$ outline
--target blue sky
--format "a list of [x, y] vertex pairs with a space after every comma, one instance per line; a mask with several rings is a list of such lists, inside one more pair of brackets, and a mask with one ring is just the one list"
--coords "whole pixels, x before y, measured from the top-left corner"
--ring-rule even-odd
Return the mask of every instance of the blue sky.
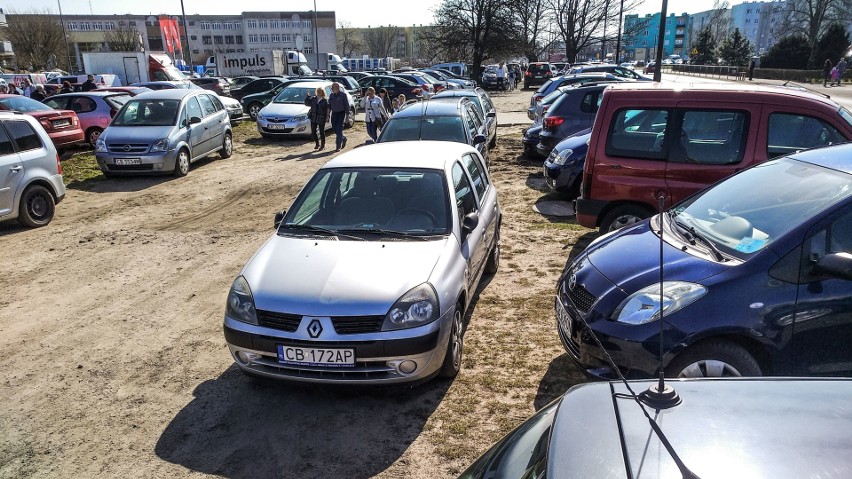
[[[432, 22], [432, 10], [441, 3], [440, 0], [418, 0], [402, 3], [397, 0], [316, 0], [316, 8], [321, 11], [335, 10], [338, 22], [346, 21], [355, 27], [375, 26], [392, 24], [400, 26], [426, 24]], [[32, 8], [43, 10], [48, 8], [54, 13], [58, 12], [58, 1], [64, 13], [87, 14], [158, 14], [163, 13], [180, 14], [181, 0], [147, 0], [143, 2], [130, 2], [126, 0], [57, 0], [28, 0], [23, 2], [5, 3], [4, 10], [26, 11]], [[229, 2], [222, 0], [183, 0], [186, 13], [219, 14], [238, 14], [242, 11], [264, 11], [273, 9], [270, 0], [242, 0], [238, 2]], [[668, 5], [668, 13], [694, 13], [712, 8], [714, 0], [669, 0]], [[314, 0], [286, 0], [273, 3], [277, 9], [292, 11], [305, 11], [313, 9]], [[644, 14], [660, 11], [662, 0], [645, 0], [636, 13]]]

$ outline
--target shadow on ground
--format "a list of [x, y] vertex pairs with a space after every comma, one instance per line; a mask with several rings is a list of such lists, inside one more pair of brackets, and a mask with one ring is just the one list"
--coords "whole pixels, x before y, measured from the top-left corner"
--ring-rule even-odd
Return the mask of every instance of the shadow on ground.
[[413, 387], [387, 387], [383, 388], [312, 386], [249, 378], [234, 365], [217, 378], [203, 382], [196, 387], [193, 401], [181, 410], [163, 432], [156, 445], [155, 452], [162, 459], [199, 472], [233, 478], [337, 477], [342, 478], [367, 478], [379, 474], [396, 461], [421, 432], [425, 423], [440, 403], [452, 382], [438, 379]]
[[562, 354], [552, 360], [540, 382], [534, 401], [534, 408], [537, 411], [562, 395], [569, 389], [575, 385], [589, 381], [582, 371], [567, 354]]

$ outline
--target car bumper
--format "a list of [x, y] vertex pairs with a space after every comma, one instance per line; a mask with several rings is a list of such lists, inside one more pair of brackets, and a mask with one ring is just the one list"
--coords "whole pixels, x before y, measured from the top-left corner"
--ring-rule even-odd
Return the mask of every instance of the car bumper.
[[525, 77], [524, 82], [525, 87], [529, 86], [542, 85], [548, 80], [551, 78], [547, 77], [543, 77], [539, 78], [531, 77]]
[[271, 122], [259, 116], [257, 122], [257, 131], [263, 135], [287, 137], [288, 136], [305, 136], [311, 134], [311, 125], [310, 120], [298, 121], [289, 121], [278, 123]]
[[232, 122], [236, 121], [240, 121], [243, 117], [244, 114], [241, 105], [240, 107], [230, 108], [227, 109], [229, 116], [229, 117]]
[[576, 217], [579, 224], [588, 228], [596, 228], [599, 224], [599, 219], [602, 213], [609, 203], [608, 201], [596, 200], [592, 200], [580, 197], [576, 200], [575, 205]]
[[85, 138], [85, 135], [82, 129], [78, 129], [74, 130], [56, 131], [48, 133], [48, 135], [56, 148], [77, 144], [83, 142]]
[[[96, 153], [96, 159], [99, 166], [102, 171], [112, 174], [140, 174], [163, 173], [170, 173], [174, 171], [176, 159], [179, 151], [177, 148], [169, 151], [158, 153], [134, 154], [136, 153], [119, 154], [110, 152]], [[120, 165], [116, 164], [116, 159], [139, 159], [138, 164], [128, 165]]]
[[[568, 191], [574, 184], [578, 175], [574, 168], [568, 165], [558, 165], [554, 164], [549, 161], [545, 161], [543, 167], [543, 171], [546, 182], [551, 189], [558, 191]], [[583, 172], [581, 168], [579, 172]]]
[[[296, 332], [291, 333], [267, 327], [244, 323], [225, 316], [224, 323], [224, 335], [234, 361], [243, 371], [262, 376], [291, 381], [334, 384], [389, 384], [414, 382], [431, 378], [440, 370], [446, 353], [453, 312], [452, 308], [431, 324], [406, 330], [344, 335], [336, 334], [330, 318], [310, 318], [320, 320], [324, 330], [330, 332], [327, 339], [312, 339], [307, 332], [308, 319], [304, 318]], [[339, 367], [287, 364], [278, 360], [278, 345], [311, 348], [338, 349], [354, 349], [355, 366]], [[414, 370], [408, 373], [403, 372], [404, 367], [416, 365]]]
[[539, 135], [539, 141], [536, 145], [536, 149], [538, 153], [542, 156], [546, 157], [550, 155], [551, 151], [556, 147], [560, 140], [551, 136], [543, 135]]
[[536, 146], [539, 142], [539, 135], [527, 135], [525, 131], [524, 136], [522, 141], [525, 153], [538, 154]]

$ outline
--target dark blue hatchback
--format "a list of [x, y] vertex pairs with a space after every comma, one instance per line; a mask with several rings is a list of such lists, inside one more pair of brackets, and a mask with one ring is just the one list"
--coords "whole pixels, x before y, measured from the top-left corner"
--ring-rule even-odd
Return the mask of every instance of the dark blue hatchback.
[[[614, 372], [588, 331], [592, 329], [624, 374], [634, 377], [652, 377], [659, 369], [660, 309], [664, 311], [663, 367], [667, 375], [678, 377], [784, 375], [852, 375], [852, 233], [852, 145], [846, 144], [809, 151], [760, 164], [726, 179], [688, 198], [663, 214], [600, 237], [568, 265], [558, 282], [555, 306], [559, 335], [567, 352], [592, 376], [611, 377]], [[660, 293], [660, 233], [663, 240], [664, 279], [662, 297]]]
[[550, 188], [567, 196], [572, 199], [579, 196], [585, 158], [588, 148], [588, 143], [591, 136], [591, 127], [566, 138], [557, 144], [544, 162], [544, 175], [547, 183]]

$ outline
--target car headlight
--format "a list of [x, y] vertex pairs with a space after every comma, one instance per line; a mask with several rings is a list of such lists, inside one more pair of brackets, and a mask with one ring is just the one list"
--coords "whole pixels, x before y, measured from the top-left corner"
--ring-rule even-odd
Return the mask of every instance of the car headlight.
[[382, 329], [384, 331], [404, 329], [415, 327], [430, 323], [439, 317], [439, 305], [437, 295], [430, 283], [423, 283], [407, 292], [397, 301], [386, 315]]
[[308, 120], [308, 115], [306, 114], [301, 115], [295, 116], [291, 118], [292, 121], [299, 122]]
[[562, 166], [566, 163], [567, 158], [573, 155], [573, 150], [569, 148], [559, 151], [555, 156], [555, 157], [552, 161], [553, 164]]
[[169, 138], [164, 138], [158, 140], [153, 143], [151, 150], [153, 152], [159, 152], [168, 151], [169, 145]]
[[622, 323], [633, 325], [639, 325], [659, 320], [661, 306], [666, 315], [672, 314], [700, 298], [707, 292], [707, 288], [698, 284], [680, 281], [665, 281], [663, 285], [663, 294], [662, 301], [660, 301], [660, 284], [658, 283], [643, 288], [626, 298], [613, 313], [612, 319]]
[[239, 276], [234, 281], [227, 300], [226, 310], [226, 314], [233, 319], [247, 323], [257, 325], [258, 323], [252, 294], [248, 284], [243, 276]]
[[95, 148], [96, 152], [107, 152], [108, 150], [105, 142], [104, 139], [100, 138], [96, 141]]

